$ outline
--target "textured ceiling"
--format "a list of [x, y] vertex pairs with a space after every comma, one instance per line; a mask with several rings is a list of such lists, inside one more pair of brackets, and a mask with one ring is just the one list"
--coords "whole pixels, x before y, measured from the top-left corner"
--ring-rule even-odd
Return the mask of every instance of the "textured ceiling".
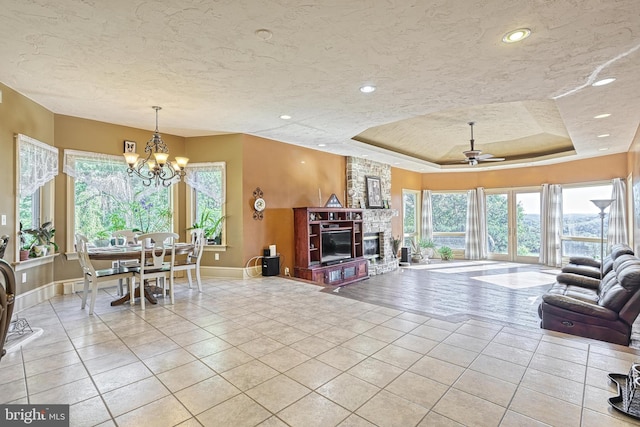
[[[406, 169], [426, 172], [452, 169], [444, 164], [464, 159], [462, 151], [469, 149], [469, 121], [475, 121], [476, 148], [508, 160], [503, 163], [490, 163], [488, 167], [514, 167], [535, 162], [545, 163], [626, 152], [638, 128], [640, 105], [640, 0], [566, 0], [562, 1], [466, 0], [409, 1], [328, 0], [314, 4], [288, 0], [156, 1], [124, 0], [3, 0], [0, 15], [0, 81], [54, 112], [151, 130], [155, 126], [152, 105], [161, 105], [160, 132], [186, 136], [242, 132], [343, 155], [363, 156]], [[505, 44], [500, 41], [506, 32], [519, 27], [530, 27], [533, 35], [518, 44]], [[591, 83], [603, 77], [616, 77], [614, 84], [592, 88]], [[365, 83], [377, 86], [375, 93], [363, 94], [357, 89]], [[258, 29], [269, 29], [271, 38], [255, 34]], [[611, 113], [609, 118], [593, 119], [600, 113]], [[279, 119], [282, 114], [292, 115], [291, 121]], [[461, 163], [454, 168], [471, 169]]]

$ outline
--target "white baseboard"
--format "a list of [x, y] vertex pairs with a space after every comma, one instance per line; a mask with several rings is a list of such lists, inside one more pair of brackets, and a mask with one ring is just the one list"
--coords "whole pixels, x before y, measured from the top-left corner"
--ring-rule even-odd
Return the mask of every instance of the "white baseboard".
[[44, 285], [32, 290], [17, 295], [14, 302], [14, 313], [19, 313], [19, 312], [43, 302], [61, 293], [60, 285], [51, 282], [50, 284]]

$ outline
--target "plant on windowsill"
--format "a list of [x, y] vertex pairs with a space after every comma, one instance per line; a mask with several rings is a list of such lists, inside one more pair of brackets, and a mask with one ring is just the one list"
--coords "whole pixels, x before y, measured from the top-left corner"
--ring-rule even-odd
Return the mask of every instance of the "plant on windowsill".
[[447, 261], [452, 259], [453, 257], [453, 251], [450, 247], [446, 246], [441, 246], [437, 251], [443, 261]]
[[222, 216], [214, 220], [212, 210], [206, 209], [201, 212], [199, 220], [194, 223], [188, 230], [201, 228], [208, 244], [217, 245], [221, 245], [221, 226], [226, 216]]
[[423, 256], [419, 246], [418, 243], [417, 244], [415, 240], [412, 240], [411, 245], [411, 262], [414, 263], [419, 263], [423, 260]]
[[423, 238], [419, 240], [419, 245], [422, 256], [428, 260], [434, 257], [435, 251], [435, 246], [436, 248], [435, 242], [431, 239]]
[[40, 227], [25, 230], [22, 232], [33, 236], [34, 241], [30, 248], [30, 257], [41, 257], [46, 255], [55, 253], [58, 249], [58, 245], [54, 242], [52, 240], [55, 234], [55, 229], [50, 221], [49, 221], [42, 224]]
[[20, 230], [18, 234], [20, 242], [20, 248], [19, 257], [20, 261], [26, 261], [29, 257], [30, 249], [34, 240], [31, 236], [28, 240], [27, 234], [23, 229], [22, 221], [20, 223]]

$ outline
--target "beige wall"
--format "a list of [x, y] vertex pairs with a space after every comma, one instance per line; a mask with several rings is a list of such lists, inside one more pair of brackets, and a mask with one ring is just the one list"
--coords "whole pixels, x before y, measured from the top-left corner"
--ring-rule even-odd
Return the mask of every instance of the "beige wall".
[[[54, 145], [54, 115], [44, 108], [6, 86], [0, 83], [0, 89], [2, 93], [2, 103], [0, 103], [0, 151], [5, 161], [0, 171], [0, 214], [7, 216], [7, 225], [0, 225], [0, 234], [8, 234], [11, 239], [4, 258], [10, 262], [15, 259], [14, 247], [17, 236], [15, 232], [18, 228], [16, 213], [16, 148], [15, 135], [20, 133], [29, 136], [47, 144]], [[30, 269], [27, 275], [27, 280], [24, 284], [18, 279], [17, 294], [36, 288], [39, 284], [47, 284], [53, 282], [53, 272], [52, 263], [39, 267]]]

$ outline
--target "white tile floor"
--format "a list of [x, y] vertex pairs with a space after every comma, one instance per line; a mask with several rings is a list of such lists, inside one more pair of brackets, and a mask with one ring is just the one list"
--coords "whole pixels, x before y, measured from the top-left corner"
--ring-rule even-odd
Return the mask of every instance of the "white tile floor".
[[616, 392], [606, 375], [611, 372], [627, 373], [632, 362], [640, 359], [634, 350], [535, 329], [521, 329], [475, 320], [453, 323], [321, 293], [320, 287], [275, 277], [242, 280], [206, 279], [203, 293], [187, 289], [183, 282], [178, 283], [174, 307], [163, 301], [142, 311], [138, 306], [109, 307], [115, 288], [100, 291], [93, 317], [80, 308], [80, 295], [59, 296], [21, 313], [35, 327], [44, 328], [44, 335], [1, 360], [0, 403], [69, 403], [72, 426], [347, 426], [615, 426], [640, 424], [610, 408], [606, 400]]

